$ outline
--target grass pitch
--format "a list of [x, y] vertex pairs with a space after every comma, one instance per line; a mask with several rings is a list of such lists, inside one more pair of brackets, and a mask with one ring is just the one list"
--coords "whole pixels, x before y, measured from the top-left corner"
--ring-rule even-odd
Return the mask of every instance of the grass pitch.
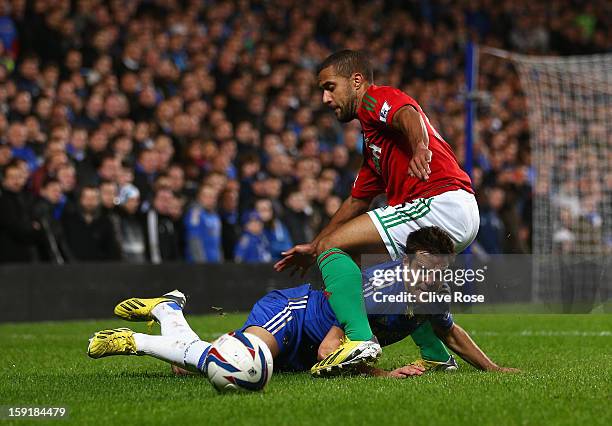
[[[612, 425], [612, 315], [457, 315], [456, 319], [497, 363], [523, 369], [521, 374], [482, 373], [461, 362], [459, 371], [452, 373], [433, 373], [410, 379], [352, 378], [314, 379], [307, 374], [274, 374], [264, 393], [218, 395], [203, 377], [174, 377], [165, 363], [148, 357], [112, 357], [99, 360], [89, 359], [85, 354], [88, 336], [100, 329], [128, 325], [136, 331], [146, 332], [146, 325], [115, 320], [0, 325], [0, 405], [29, 406], [65, 406], [70, 410], [68, 419], [44, 421], [78, 425], [153, 424], [211, 424], [353, 425], [360, 424], [391, 425], [489, 425], [522, 424], [545, 425], [569, 424]], [[188, 317], [193, 328], [206, 341], [241, 325], [245, 316], [237, 315]], [[418, 353], [414, 344], [408, 340], [386, 348], [379, 365], [388, 368], [412, 361]], [[39, 420], [4, 420], [0, 424], [40, 424]]]

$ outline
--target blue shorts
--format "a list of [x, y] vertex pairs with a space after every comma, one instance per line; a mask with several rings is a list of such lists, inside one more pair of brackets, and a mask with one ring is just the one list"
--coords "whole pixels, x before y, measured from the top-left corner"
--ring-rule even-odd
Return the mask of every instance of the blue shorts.
[[320, 343], [333, 325], [339, 325], [327, 300], [322, 291], [313, 290], [309, 283], [301, 286], [282, 290], [276, 290], [269, 293], [256, 302], [241, 330], [243, 331], [250, 326], [260, 326], [275, 336], [280, 351], [279, 355], [275, 360], [275, 369], [282, 371], [307, 371], [316, 361], [317, 351]]

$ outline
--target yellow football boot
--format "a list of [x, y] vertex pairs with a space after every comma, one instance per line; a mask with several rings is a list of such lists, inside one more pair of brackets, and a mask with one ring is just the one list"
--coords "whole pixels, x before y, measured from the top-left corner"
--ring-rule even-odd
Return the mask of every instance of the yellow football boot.
[[366, 364], [374, 363], [382, 352], [381, 348], [375, 337], [373, 339], [365, 341], [353, 341], [344, 336], [339, 347], [325, 358], [314, 365], [311, 369], [311, 375], [318, 377], [324, 377], [337, 375], [345, 371], [350, 371], [356, 366]]
[[125, 320], [132, 321], [151, 321], [155, 320], [151, 313], [152, 309], [159, 304], [165, 302], [175, 302], [182, 310], [186, 303], [186, 296], [178, 290], [174, 290], [174, 291], [167, 293], [160, 297], [147, 299], [145, 298], [131, 298], [123, 301], [116, 305], [114, 309], [115, 315]]
[[135, 340], [133, 336], [133, 331], [127, 328], [119, 328], [115, 329], [111, 329], [98, 331], [89, 339], [89, 343], [87, 351], [88, 356], [95, 359], [115, 355], [137, 355]]

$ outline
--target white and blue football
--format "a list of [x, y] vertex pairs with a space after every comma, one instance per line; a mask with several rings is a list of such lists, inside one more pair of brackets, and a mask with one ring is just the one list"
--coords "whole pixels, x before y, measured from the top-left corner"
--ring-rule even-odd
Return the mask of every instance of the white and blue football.
[[268, 384], [273, 371], [273, 359], [270, 351], [266, 344], [258, 337], [252, 334], [235, 331], [223, 335], [213, 342], [206, 359], [204, 370], [210, 382], [219, 392], [234, 391], [260, 391]]

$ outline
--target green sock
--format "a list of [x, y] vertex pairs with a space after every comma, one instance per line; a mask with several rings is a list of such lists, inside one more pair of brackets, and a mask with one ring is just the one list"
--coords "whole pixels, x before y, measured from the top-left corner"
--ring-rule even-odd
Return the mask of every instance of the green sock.
[[411, 335], [413, 340], [420, 350], [421, 357], [426, 360], [442, 362], [448, 361], [450, 355], [445, 346], [435, 334], [429, 321], [426, 321], [417, 328]]
[[362, 278], [360, 269], [348, 254], [337, 248], [332, 248], [320, 254], [317, 259], [317, 263], [321, 271], [326, 291], [329, 295], [329, 302], [338, 320], [343, 327], [348, 338], [352, 340], [369, 340], [373, 335], [367, 317], [362, 291]]

